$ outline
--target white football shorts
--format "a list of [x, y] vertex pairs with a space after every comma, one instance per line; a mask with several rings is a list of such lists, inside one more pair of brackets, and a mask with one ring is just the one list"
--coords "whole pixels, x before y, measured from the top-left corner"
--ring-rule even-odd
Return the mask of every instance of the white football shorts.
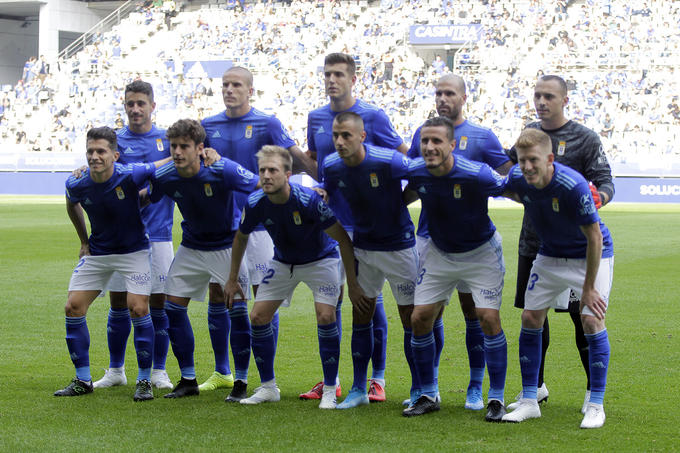
[[104, 290], [114, 273], [119, 273], [122, 277], [124, 284], [123, 290], [137, 295], [150, 295], [152, 286], [151, 279], [150, 249], [145, 249], [126, 254], [90, 255], [82, 257], [74, 269], [69, 284], [68, 291], [93, 290]]
[[[194, 300], [203, 301], [208, 288], [208, 283], [217, 283], [223, 287], [228, 279], [230, 271], [232, 248], [212, 251], [204, 251], [192, 249], [180, 245], [169, 269], [165, 290], [165, 294], [177, 297], [188, 297]], [[250, 288], [246, 266], [242, 263], [239, 272], [239, 282], [245, 294], [246, 301], [250, 298]]]
[[[431, 238], [416, 235], [416, 246], [418, 253], [419, 258], [421, 265], [424, 260], [427, 249], [432, 242]], [[466, 293], [470, 293], [471, 291], [469, 287], [462, 281], [457, 284], [456, 288], [459, 292]]]
[[341, 283], [338, 265], [339, 258], [327, 258], [301, 265], [292, 265], [273, 260], [269, 263], [267, 272], [258, 289], [255, 301], [275, 301], [284, 300], [282, 306], [289, 306], [295, 289], [299, 283], [305, 283], [312, 291], [315, 302], [336, 306], [340, 292]]
[[[586, 259], [564, 258], [549, 257], [539, 254], [534, 261], [530, 274], [527, 289], [525, 295], [525, 309], [532, 310], [538, 310], [546, 308], [558, 308], [567, 309], [569, 304], [569, 289], [573, 290], [577, 297], [581, 298], [586, 269]], [[614, 257], [601, 259], [595, 282], [595, 288], [608, 305], [609, 296], [612, 284]], [[585, 306], [581, 314], [594, 316], [593, 312]]]
[[418, 270], [418, 254], [415, 246], [397, 251], [376, 251], [354, 248], [355, 257], [358, 262], [357, 269], [358, 282], [367, 297], [375, 299], [382, 291], [386, 279], [389, 283], [393, 294], [398, 305], [412, 305], [414, 300], [414, 291]]
[[489, 308], [499, 310], [502, 302], [502, 291], [504, 284], [505, 268], [500, 234], [496, 232], [489, 241], [473, 250], [462, 253], [446, 253], [437, 248], [433, 241], [429, 244], [419, 272], [415, 292], [415, 305], [426, 305], [443, 301], [448, 304], [454, 289], [461, 286], [460, 283], [464, 283], [466, 288], [470, 288], [476, 308]]
[[260, 285], [262, 280], [267, 273], [268, 267], [274, 256], [274, 245], [270, 235], [266, 230], [261, 231], [252, 231], [249, 235], [248, 245], [246, 249], [247, 266], [249, 277], [250, 285]]
[[[152, 285], [151, 294], [164, 294], [165, 283], [167, 279], [168, 272], [174, 256], [173, 243], [169, 241], [151, 242], [151, 277]], [[118, 273], [114, 273], [107, 285], [106, 290], [114, 292], [125, 292], [126, 288], [125, 279]]]

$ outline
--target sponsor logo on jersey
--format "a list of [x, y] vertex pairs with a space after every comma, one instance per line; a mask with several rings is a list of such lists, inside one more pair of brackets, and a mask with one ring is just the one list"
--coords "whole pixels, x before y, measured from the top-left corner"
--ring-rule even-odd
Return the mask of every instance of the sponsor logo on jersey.
[[552, 197], [552, 208], [554, 212], [559, 212], [560, 210], [559, 206], [559, 202], [558, 198], [554, 197], [553, 199]]
[[213, 196], [213, 192], [210, 184], [209, 183], [205, 183], [204, 186], [204, 191], [206, 195], [206, 196], [211, 197]]
[[236, 170], [238, 175], [239, 175], [248, 181], [252, 179], [254, 176], [254, 174], [243, 167], [239, 165], [238, 165]]
[[158, 138], [157, 140], [156, 138], [156, 142], [157, 150], [159, 151], [163, 151], [164, 149], [164, 147], [162, 139]]
[[461, 150], [465, 150], [467, 147], [468, 142], [468, 138], [465, 136], [461, 136], [459, 144], [459, 149]]
[[117, 186], [115, 189], [116, 194], [119, 200], [121, 200], [125, 199], [125, 194], [123, 190], [120, 186]]
[[317, 206], [318, 213], [319, 211], [321, 221], [325, 221], [333, 216], [333, 213], [327, 204], [322, 201], [319, 201], [319, 202]]
[[301, 225], [302, 224], [302, 220], [299, 211], [293, 211], [293, 219], [295, 224], [297, 225]]
[[565, 154], [566, 148], [566, 141], [560, 141], [558, 145], [557, 155], [562, 156]]
[[246, 126], [245, 134], [245, 138], [249, 139], [252, 138], [253, 130], [253, 129], [252, 125], [247, 125], [249, 126]]
[[582, 195], [580, 199], [580, 203], [581, 207], [580, 207], [579, 211], [581, 215], [591, 215], [596, 212], [596, 209], [591, 193], [587, 193]]
[[459, 199], [460, 199], [462, 195], [461, 188], [460, 184], [454, 184], [454, 188], [453, 192], [454, 198]]
[[215, 131], [211, 137], [214, 138], [221, 138], [221, 135], [219, 131]]
[[372, 173], [369, 175], [371, 187], [373, 187], [375, 188], [379, 186], [379, 182], [378, 177], [376, 173]]

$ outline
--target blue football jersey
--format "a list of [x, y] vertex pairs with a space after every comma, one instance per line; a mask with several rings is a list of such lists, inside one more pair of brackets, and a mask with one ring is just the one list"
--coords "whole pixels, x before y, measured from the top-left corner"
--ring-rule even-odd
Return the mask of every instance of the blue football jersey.
[[355, 167], [346, 166], [337, 152], [330, 155], [323, 161], [323, 169], [325, 177], [324, 185], [332, 201], [339, 194], [351, 214], [354, 230], [353, 240], [356, 247], [369, 250], [386, 251], [401, 250], [415, 245], [414, 230], [409, 213], [403, 200], [401, 181], [407, 177], [410, 160], [397, 151], [365, 144], [366, 156], [362, 163]]
[[272, 203], [263, 191], [259, 190], [251, 194], [245, 207], [239, 228], [241, 232], [248, 234], [253, 231], [258, 224], [263, 224], [273, 240], [274, 246], [274, 259], [287, 264], [304, 264], [330, 257], [337, 257], [338, 253], [336, 249], [337, 243], [323, 231], [336, 223], [337, 219], [327, 204], [312, 190], [291, 182], [291, 192], [288, 201], [283, 204]]
[[201, 166], [199, 172], [192, 177], [186, 178], [179, 175], [173, 162], [164, 165], [157, 169], [152, 178], [150, 189], [150, 198], [154, 201], [166, 195], [176, 202], [183, 216], [182, 227], [183, 234], [181, 244], [186, 247], [198, 250], [221, 250], [231, 247], [234, 234], [239, 225], [236, 215], [240, 212], [234, 202], [233, 191], [248, 193], [253, 191], [258, 182], [258, 176], [227, 158], [223, 158], [209, 167]]
[[[353, 106], [347, 110], [359, 114], [364, 122], [364, 126], [366, 133], [365, 143], [385, 148], [394, 149], [400, 146], [403, 142], [384, 111], [378, 107], [358, 99]], [[340, 112], [333, 112], [328, 104], [309, 113], [308, 118], [307, 138], [309, 150], [316, 152], [319, 171], [317, 178], [319, 182], [323, 181], [322, 169], [325, 158], [335, 152], [335, 148], [332, 133], [332, 125], [335, 118]], [[353, 223], [345, 202], [344, 204], [337, 198], [330, 201], [330, 206], [344, 227], [350, 232]]]
[[[214, 148], [221, 156], [231, 159], [252, 172], [258, 175], [258, 166], [256, 154], [264, 145], [276, 145], [287, 149], [296, 144], [278, 118], [251, 107], [248, 113], [240, 117], [231, 118], [226, 115], [226, 110], [216, 115], [206, 118], [201, 122], [206, 132], [205, 146]], [[240, 210], [246, 203], [247, 195], [236, 192], [234, 197]], [[257, 229], [262, 230], [262, 226]]]
[[541, 241], [539, 253], [545, 256], [563, 258], [586, 258], [587, 241], [579, 226], [599, 223], [603, 238], [602, 258], [613, 257], [613, 242], [609, 231], [600, 218], [594, 203], [587, 181], [576, 171], [564, 165], [554, 162], [555, 171], [552, 179], [548, 185], [542, 189], [538, 189], [526, 183], [518, 164], [512, 168], [507, 179], [507, 189], [518, 194], [533, 225]]
[[102, 183], [95, 183], [90, 176], [88, 168], [79, 179], [71, 175], [66, 182], [66, 197], [72, 203], [79, 203], [87, 214], [91, 228], [91, 234], [88, 241], [91, 255], [125, 254], [148, 248], [149, 242], [141, 216], [139, 201], [139, 191], [147, 182], [156, 169], [153, 164], [135, 164], [125, 165], [114, 162], [114, 173], [110, 179]]
[[[135, 134], [126, 127], [117, 131], [117, 137], [119, 156], [118, 162], [123, 164], [136, 163], [149, 163], [163, 159], [170, 156], [170, 146], [166, 136], [166, 131], [152, 126], [151, 130], [144, 134]], [[142, 219], [152, 242], [163, 242], [172, 240], [172, 233], [174, 206], [172, 199], [166, 198], [157, 203], [149, 204], [141, 209]]]
[[452, 170], [446, 175], [440, 177], [434, 176], [426, 169], [424, 160], [421, 158], [411, 161], [408, 177], [409, 187], [417, 192], [422, 204], [422, 212], [427, 223], [432, 240], [439, 249], [448, 253], [463, 253], [474, 249], [489, 241], [496, 229], [488, 215], [488, 196], [500, 196], [504, 191], [505, 182], [503, 177], [486, 164], [470, 160], [457, 154]]
[[[464, 120], [464, 122], [454, 128], [454, 134], [456, 144], [453, 153], [471, 160], [485, 163], [493, 169], [498, 168], [510, 160], [495, 134], [489, 129], [471, 122]], [[416, 131], [413, 136], [411, 146], [407, 154], [410, 158], [414, 159], [421, 157], [420, 146], [420, 136], [421, 126]], [[422, 237], [430, 237], [424, 212], [421, 209], [418, 225], [417, 234]]]

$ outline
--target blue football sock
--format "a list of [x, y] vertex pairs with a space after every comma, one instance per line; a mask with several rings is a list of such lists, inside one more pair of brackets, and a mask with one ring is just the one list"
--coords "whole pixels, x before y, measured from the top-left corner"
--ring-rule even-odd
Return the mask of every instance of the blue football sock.
[[247, 381], [250, 360], [251, 328], [248, 314], [247, 303], [244, 301], [236, 301], [229, 311], [229, 315], [231, 323], [230, 342], [234, 363], [234, 378], [237, 380]]
[[169, 322], [168, 333], [173, 352], [178, 361], [182, 377], [188, 379], [195, 379], [194, 354], [194, 335], [188, 315], [186, 307], [171, 302], [166, 300], [165, 307]]
[[168, 325], [168, 317], [163, 308], [150, 308], [150, 314], [154, 329], [153, 368], [159, 370], [164, 370], [166, 366], [167, 353], [169, 348]]
[[439, 318], [434, 322], [433, 333], [435, 341], [435, 345], [436, 349], [434, 361], [435, 371], [435, 382], [438, 383], [438, 377], [439, 365], [441, 356], [444, 346], [445, 341], [444, 332], [444, 324], [442, 318]]
[[470, 370], [470, 379], [469, 388], [476, 388], [481, 391], [483, 383], [485, 367], [484, 346], [484, 335], [478, 319], [471, 320], [465, 319], [466, 327], [466, 338], [465, 338], [468, 355]]
[[519, 356], [522, 379], [523, 393], [523, 398], [536, 399], [537, 395], [538, 376], [541, 358], [542, 328], [534, 329], [522, 327], [519, 340]]
[[366, 385], [368, 365], [372, 355], [374, 345], [373, 330], [372, 322], [368, 324], [353, 324], [352, 331], [351, 347], [354, 373], [353, 388], [357, 388], [366, 392]]
[[503, 331], [498, 334], [490, 336], [484, 335], [484, 351], [489, 375], [490, 385], [488, 399], [495, 399], [504, 402], [504, 391], [507, 368], [507, 341]]
[[271, 381], [275, 378], [274, 369], [274, 362], [276, 350], [276, 344], [275, 335], [273, 330], [272, 323], [268, 323], [260, 326], [251, 324], [252, 348], [253, 356], [259, 372], [262, 383]]
[[336, 306], [336, 322], [339, 335], [340, 338], [342, 338], [342, 306], [343, 302], [342, 299], [339, 299]]
[[589, 344], [590, 350], [590, 357], [589, 361], [591, 378], [591, 386], [590, 403], [603, 404], [610, 354], [610, 345], [607, 330], [605, 329], [595, 334], [586, 334], [585, 336]]
[[85, 316], [77, 317], [71, 317], [65, 316], [66, 336], [66, 342], [69, 353], [76, 370], [76, 377], [81, 380], [87, 382], [91, 381], [89, 358], [90, 337]]
[[277, 309], [273, 316], [271, 323], [274, 335], [275, 342], [278, 346], [279, 328], [279, 310]]
[[215, 303], [209, 301], [208, 310], [208, 324], [211, 342], [213, 349], [215, 360], [215, 371], [224, 375], [230, 374], [228, 338], [229, 336], [230, 322], [225, 303], [221, 302]]
[[421, 386], [420, 382], [414, 361], [412, 348], [411, 343], [412, 345], [412, 329], [408, 328], [404, 328], [404, 353], [411, 372], [412, 382], [410, 392], [412, 396], [416, 391], [421, 391]]
[[372, 378], [384, 380], [386, 359], [387, 338], [388, 332], [388, 325], [383, 303], [383, 296], [381, 292], [377, 298], [376, 309], [372, 320], [373, 324], [374, 345], [373, 352], [371, 359], [372, 367]]
[[434, 370], [434, 358], [436, 351], [434, 336], [432, 330], [426, 334], [421, 336], [412, 335], [411, 344], [413, 360], [420, 385], [423, 394], [435, 398], [436, 396], [436, 388]]
[[119, 368], [124, 366], [126, 347], [129, 335], [131, 331], [131, 320], [128, 308], [110, 308], [107, 323], [107, 336], [110, 359], [109, 368]]
[[338, 369], [340, 353], [340, 342], [337, 328], [337, 324], [334, 322], [326, 325], [318, 325], [317, 329], [319, 345], [319, 350], [321, 359], [324, 378], [324, 385], [333, 386], [336, 384], [336, 378], [338, 373]]
[[132, 318], [132, 322], [134, 329], [134, 343], [137, 357], [138, 367], [138, 372], [137, 381], [150, 379], [154, 348], [154, 331], [153, 324], [150, 313], [142, 317]]

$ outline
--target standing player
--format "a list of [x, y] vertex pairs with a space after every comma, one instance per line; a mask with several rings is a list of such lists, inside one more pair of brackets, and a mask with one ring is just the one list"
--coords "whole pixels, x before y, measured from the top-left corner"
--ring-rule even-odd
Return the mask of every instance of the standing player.
[[[81, 177], [71, 176], [66, 183], [66, 203], [67, 211], [81, 242], [80, 260], [73, 272], [69, 286], [68, 300], [65, 307], [66, 323], [66, 340], [70, 355], [76, 369], [76, 378], [66, 387], [56, 392], [54, 396], [76, 396], [93, 392], [89, 362], [89, 333], [86, 322], [86, 314], [89, 306], [104, 288], [115, 271], [123, 276], [126, 286], [127, 309], [131, 314], [135, 332], [134, 339], [139, 369], [134, 401], [153, 400], [152, 386], [150, 381], [154, 335], [154, 329], [149, 312], [148, 301], [151, 288], [149, 245], [140, 213], [139, 192], [156, 168], [153, 164], [123, 165], [115, 163], [118, 157], [116, 133], [108, 127], [89, 129], [87, 136], [87, 150], [86, 155], [89, 168]], [[87, 212], [90, 221], [92, 233], [88, 239], [83, 209]]]
[[[219, 154], [236, 162], [253, 173], [258, 173], [256, 154], [263, 145], [277, 145], [289, 150], [294, 160], [294, 167], [299, 171], [303, 170], [313, 176], [316, 172], [316, 164], [304, 153], [299, 149], [278, 118], [255, 109], [250, 104], [250, 98], [253, 93], [253, 74], [244, 67], [232, 67], [222, 75], [222, 92], [225, 111], [203, 120], [202, 124], [206, 131], [205, 146], [215, 149]], [[230, 339], [234, 359], [235, 377], [230, 376], [228, 361], [225, 366], [218, 367], [210, 378], [200, 386], [202, 391], [234, 386], [226, 401], [238, 401], [246, 395], [248, 368], [250, 360], [250, 329], [247, 308], [244, 302], [239, 301], [229, 311], [229, 320], [232, 325]], [[268, 269], [267, 265], [273, 256], [273, 244], [263, 226], [259, 225], [250, 236], [250, 247], [246, 248], [249, 277], [255, 294]], [[247, 196], [236, 193], [235, 198], [239, 209], [245, 205]], [[278, 333], [278, 311], [274, 321], [274, 330]]]
[[377, 299], [387, 278], [394, 295], [404, 330], [404, 343], [405, 355], [412, 372], [413, 389], [419, 388], [413, 368], [411, 349], [411, 315], [413, 308], [413, 297], [418, 261], [414, 235], [414, 227], [403, 199], [401, 180], [407, 175], [409, 159], [396, 151], [363, 144], [366, 134], [361, 116], [350, 111], [341, 113], [335, 117], [332, 128], [334, 143], [337, 152], [325, 158], [322, 167], [325, 187], [331, 199], [340, 197], [349, 208], [354, 227], [353, 241], [357, 263], [356, 272], [360, 286], [370, 301], [367, 307], [353, 301], [352, 352], [354, 375], [353, 386], [346, 398], [337, 408], [342, 409], [350, 408], [369, 403], [369, 397], [366, 393], [367, 366], [374, 350], [374, 336], [372, 322]]
[[[199, 123], [193, 120], [179, 120], [168, 129], [167, 134], [170, 141], [173, 162], [159, 168], [152, 179], [151, 198], [153, 202], [167, 195], [176, 202], [183, 217], [182, 228], [183, 232], [182, 241], [170, 268], [166, 285], [167, 298], [165, 307], [169, 320], [169, 335], [173, 351], [179, 362], [182, 377], [175, 389], [164, 397], [173, 398], [199, 394], [199, 389], [196, 381], [193, 357], [194, 338], [186, 307], [191, 299], [203, 300], [207, 286], [212, 286], [209, 303], [210, 334], [215, 356], [216, 367], [228, 362], [227, 335], [227, 310], [222, 291], [215, 291], [214, 286], [225, 284], [228, 276], [232, 241], [238, 222], [235, 217], [238, 210], [235, 203], [232, 191], [248, 193], [254, 189], [257, 183], [257, 176], [229, 159], [221, 159], [209, 167], [202, 165], [199, 156], [205, 137], [205, 132]], [[242, 281], [247, 284], [246, 268], [240, 270]]]
[[[463, 107], [467, 99], [465, 82], [459, 75], [447, 74], [440, 78], [436, 84], [435, 101], [438, 115], [450, 119], [456, 127], [454, 131], [456, 146], [453, 152], [472, 160], [485, 163], [502, 175], [506, 175], [513, 163], [505, 153], [498, 139], [491, 130], [468, 121], [463, 114]], [[470, 368], [470, 380], [466, 394], [465, 409], [480, 410], [484, 408], [482, 389], [485, 368], [484, 343], [484, 334], [478, 318], [473, 297], [461, 281], [458, 291], [459, 300], [466, 324], [466, 344]], [[438, 372], [439, 361], [444, 343], [443, 307], [434, 324], [434, 335], [436, 348], [435, 363], [436, 376]], [[419, 254], [423, 254], [429, 242], [429, 233], [424, 211], [421, 210], [416, 238]], [[421, 157], [420, 138], [422, 125], [414, 134], [408, 156], [413, 159]], [[404, 401], [407, 406], [411, 401]]]
[[319, 408], [333, 410], [336, 406], [336, 380], [340, 355], [340, 340], [335, 319], [335, 310], [341, 285], [338, 253], [334, 239], [338, 242], [344, 266], [348, 269], [348, 285], [351, 298], [360, 304], [365, 303], [355, 275], [351, 271], [354, 267], [354, 256], [351, 240], [324, 201], [312, 190], [289, 182], [292, 166], [292, 157], [286, 149], [275, 146], [264, 146], [257, 154], [262, 189], [250, 195], [243, 213], [241, 224], [234, 240], [230, 277], [225, 288], [229, 304], [237, 292], [243, 294], [238, 282], [236, 269], [240, 266], [251, 233], [259, 223], [264, 223], [275, 245], [273, 260], [268, 265], [269, 270], [262, 282], [250, 315], [252, 330], [252, 348], [260, 374], [262, 385], [252, 396], [241, 400], [241, 404], [254, 404], [279, 401], [280, 397], [274, 374], [274, 360], [276, 349], [276, 340], [271, 324], [274, 313], [285, 300], [291, 301], [295, 287], [302, 281], [313, 291], [316, 312], [319, 346], [324, 377], [324, 389]]
[[501, 326], [499, 311], [501, 304], [505, 270], [500, 236], [488, 215], [488, 197], [502, 195], [505, 181], [486, 164], [469, 160], [453, 152], [456, 146], [453, 123], [447, 117], [438, 117], [426, 121], [420, 131], [420, 147], [423, 157], [411, 162], [409, 169], [409, 187], [420, 199], [432, 240], [422, 256], [414, 300], [415, 307], [411, 319], [413, 332], [412, 349], [422, 393], [403, 413], [404, 417], [420, 415], [439, 409], [436, 375], [436, 344], [433, 329], [436, 319], [449, 300], [454, 289], [462, 282], [471, 291], [484, 334], [483, 345], [489, 371], [490, 383], [487, 421], [500, 422], [504, 412], [504, 391], [507, 366], [507, 342]]
[[[154, 331], [153, 367], [151, 377], [152, 384], [158, 388], [172, 388], [165, 366], [169, 343], [167, 331], [168, 319], [164, 309], [164, 286], [170, 264], [173, 258], [172, 232], [174, 204], [172, 199], [166, 197], [157, 203], [148, 205], [142, 208], [142, 218], [151, 242], [151, 263], [152, 288], [149, 302]], [[124, 106], [128, 119], [128, 126], [117, 131], [118, 162], [125, 164], [139, 162], [152, 162], [170, 156], [169, 143], [165, 136], [165, 130], [159, 129], [152, 123], [152, 113], [155, 108], [153, 88], [149, 83], [138, 80], [126, 85]], [[111, 306], [107, 324], [107, 335], [110, 358], [109, 366], [102, 379], [94, 382], [94, 388], [101, 388], [127, 384], [127, 380], [124, 369], [125, 351], [130, 331], [130, 316], [126, 301], [126, 283], [124, 277], [115, 273], [108, 285]]]
[[[598, 208], [609, 202], [614, 194], [614, 186], [610, 168], [597, 133], [573, 121], [565, 119], [564, 108], [568, 102], [566, 82], [560, 77], [553, 75], [549, 75], [539, 78], [534, 91], [534, 104], [540, 121], [528, 124], [527, 128], [542, 130], [551, 137], [552, 151], [556, 161], [575, 170], [592, 183], [591, 189]], [[517, 283], [515, 301], [515, 307], [524, 308], [524, 296], [529, 280], [531, 266], [539, 250], [540, 240], [526, 212], [525, 213], [519, 240]], [[573, 296], [568, 310], [575, 327], [575, 337], [581, 360], [587, 376], [587, 389], [582, 409], [585, 413], [591, 385], [589, 365], [589, 346], [582, 327], [578, 300]], [[542, 333], [542, 350], [538, 381], [538, 402], [548, 399], [548, 391], [544, 381], [544, 371], [545, 356], [549, 343], [549, 325], [547, 315]], [[511, 148], [510, 157], [517, 162], [517, 151]], [[518, 403], [511, 403], [508, 408], [513, 409]], [[518, 400], [523, 396], [520, 392]]]
[[522, 397], [514, 411], [505, 415], [502, 421], [517, 422], [541, 416], [537, 400], [538, 376], [541, 359], [542, 327], [548, 310], [552, 307], [566, 308], [569, 302], [565, 296], [571, 289], [580, 300], [581, 320], [590, 349], [589, 360], [591, 388], [581, 428], [600, 428], [605, 420], [603, 404], [610, 353], [610, 346], [604, 320], [607, 309], [613, 274], [613, 246], [609, 231], [600, 219], [587, 181], [577, 171], [554, 161], [551, 137], [538, 129], [528, 128], [523, 131], [515, 145], [519, 166], [514, 166], [508, 177], [507, 190], [517, 193], [515, 199], [522, 203], [541, 241], [538, 254], [532, 266], [524, 300], [525, 306], [522, 315], [522, 328], [519, 341], [519, 351], [523, 390]]
[[[384, 111], [377, 107], [354, 97], [352, 91], [356, 81], [356, 63], [350, 55], [339, 53], [333, 53], [326, 56], [324, 62], [324, 77], [326, 94], [330, 100], [329, 104], [310, 112], [308, 119], [307, 139], [310, 154], [319, 164], [318, 181], [324, 181], [321, 166], [327, 156], [335, 152], [332, 133], [333, 121], [338, 114], [347, 111], [358, 114], [363, 119], [366, 135], [366, 143], [390, 149], [395, 149], [404, 154], [408, 149], [399, 136]], [[375, 346], [372, 359], [373, 370], [368, 392], [370, 401], [380, 402], [385, 400], [385, 370], [387, 335], [387, 320], [382, 302], [382, 292], [377, 296], [377, 303], [373, 323]], [[353, 227], [353, 221], [347, 206], [336, 198], [329, 203], [344, 228], [351, 234]], [[320, 398], [322, 389], [321, 382], [310, 391], [299, 396], [304, 399]], [[341, 314], [342, 294], [336, 312], [338, 325], [341, 330]]]

